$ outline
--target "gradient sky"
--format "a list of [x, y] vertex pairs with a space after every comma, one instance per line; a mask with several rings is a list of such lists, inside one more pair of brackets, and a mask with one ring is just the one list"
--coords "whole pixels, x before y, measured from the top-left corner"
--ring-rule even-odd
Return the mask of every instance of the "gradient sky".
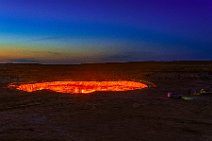
[[169, 60], [212, 60], [212, 0], [0, 0], [0, 62], [47, 63], [81, 63], [106, 62], [145, 61], [156, 60], [154, 61]]

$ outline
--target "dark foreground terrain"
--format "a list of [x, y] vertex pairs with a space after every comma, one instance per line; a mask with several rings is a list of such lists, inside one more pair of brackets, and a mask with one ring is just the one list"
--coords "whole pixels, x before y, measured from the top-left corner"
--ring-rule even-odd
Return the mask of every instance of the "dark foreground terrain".
[[[202, 88], [211, 90], [212, 86], [212, 62], [144, 62], [142, 63], [110, 64], [64, 65], [26, 65], [4, 64], [0, 65], [0, 141], [97, 141], [192, 141], [212, 141], [212, 95], [194, 96], [188, 93], [192, 89], [198, 90]], [[61, 94], [48, 91], [40, 91], [29, 94], [25, 92], [9, 89], [5, 86], [13, 82], [31, 82], [52, 81], [55, 80], [131, 80], [138, 81], [142, 80], [149, 81], [157, 85], [157, 88], [152, 88], [134, 91], [122, 92], [96, 92], [92, 94], [80, 95]], [[174, 99], [167, 98], [167, 92], [172, 92], [193, 98], [192, 100]]]

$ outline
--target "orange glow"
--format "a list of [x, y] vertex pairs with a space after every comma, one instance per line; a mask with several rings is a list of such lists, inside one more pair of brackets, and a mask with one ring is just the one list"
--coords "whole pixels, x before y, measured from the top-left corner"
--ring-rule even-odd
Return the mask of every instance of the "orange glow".
[[14, 88], [20, 90], [28, 92], [31, 92], [41, 90], [50, 90], [61, 93], [65, 93], [74, 94], [81, 93], [85, 94], [90, 93], [97, 91], [123, 91], [136, 90], [145, 88], [149, 87], [147, 85], [139, 82], [127, 81], [56, 81], [52, 82], [47, 82], [28, 84], [22, 84], [18, 85], [14, 84], [9, 85], [10, 88]]

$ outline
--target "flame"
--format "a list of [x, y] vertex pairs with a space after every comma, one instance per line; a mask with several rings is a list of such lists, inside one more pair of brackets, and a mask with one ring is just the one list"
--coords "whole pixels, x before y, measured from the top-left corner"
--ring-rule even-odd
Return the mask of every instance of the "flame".
[[90, 93], [97, 91], [123, 91], [136, 90], [145, 88], [149, 87], [147, 85], [139, 82], [129, 81], [55, 81], [51, 82], [47, 82], [28, 84], [23, 84], [17, 85], [19, 84], [13, 84], [9, 85], [9, 88], [15, 88], [15, 89], [24, 91], [28, 92], [32, 92], [40, 90], [50, 90], [61, 93], [65, 93], [74, 94], [81, 93], [85, 94]]

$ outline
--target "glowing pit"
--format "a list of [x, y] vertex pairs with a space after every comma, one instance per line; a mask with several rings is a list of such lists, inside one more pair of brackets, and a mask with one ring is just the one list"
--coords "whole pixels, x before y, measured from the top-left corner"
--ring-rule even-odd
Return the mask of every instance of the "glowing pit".
[[40, 90], [49, 90], [61, 93], [77, 94], [81, 93], [85, 94], [90, 93], [97, 91], [126, 91], [143, 89], [148, 87], [147, 85], [139, 82], [129, 81], [54, 81], [52, 82], [33, 83], [27, 84], [13, 84], [9, 85], [9, 88], [15, 88], [15, 89], [24, 91], [28, 92], [32, 92]]

